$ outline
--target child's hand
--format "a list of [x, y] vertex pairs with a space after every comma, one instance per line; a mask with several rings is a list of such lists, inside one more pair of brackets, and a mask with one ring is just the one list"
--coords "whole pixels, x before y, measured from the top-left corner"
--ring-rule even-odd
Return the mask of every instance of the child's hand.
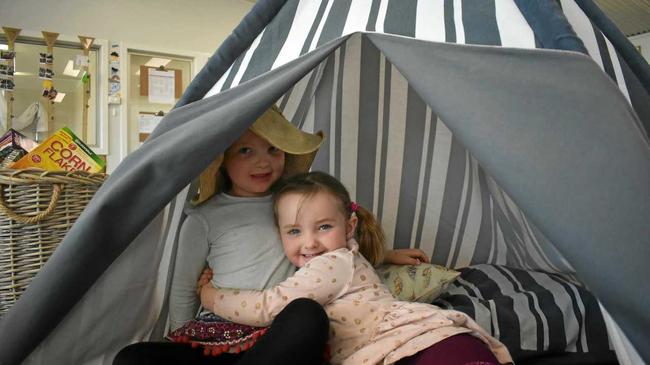
[[215, 301], [218, 290], [208, 281], [208, 282], [200, 287], [199, 297], [202, 307], [210, 311], [214, 311]]
[[197, 282], [197, 295], [200, 296], [202, 287], [210, 282], [214, 273], [212, 271], [208, 266], [201, 274]]
[[384, 263], [387, 264], [412, 265], [418, 265], [421, 263], [428, 263], [429, 259], [427, 255], [422, 250], [418, 249], [397, 249], [393, 250], [388, 250], [385, 254], [384, 259]]

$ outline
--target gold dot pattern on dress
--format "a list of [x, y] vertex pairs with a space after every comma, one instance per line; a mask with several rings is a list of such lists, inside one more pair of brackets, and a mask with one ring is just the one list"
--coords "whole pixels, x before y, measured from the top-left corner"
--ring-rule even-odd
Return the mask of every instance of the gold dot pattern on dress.
[[336, 283], [336, 278], [332, 278], [331, 282], [334, 283]]
[[237, 295], [241, 292], [238, 290], [234, 290], [233, 293], [235, 295]]
[[323, 280], [321, 278], [317, 278], [316, 281], [316, 283], [319, 283]]
[[258, 311], [261, 307], [261, 303], [256, 303], [255, 308], [256, 309], [258, 309]]
[[241, 305], [244, 309], [247, 305], [247, 302], [246, 301], [242, 301], [241, 304]]
[[366, 280], [366, 276], [364, 275], [360, 275], [360, 277], [361, 281], [365, 281]]

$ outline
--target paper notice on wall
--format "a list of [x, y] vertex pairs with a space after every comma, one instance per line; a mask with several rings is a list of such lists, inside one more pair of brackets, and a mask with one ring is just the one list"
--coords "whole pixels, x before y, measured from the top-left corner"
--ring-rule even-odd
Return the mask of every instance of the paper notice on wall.
[[162, 71], [151, 69], [149, 69], [148, 82], [148, 101], [151, 103], [170, 104], [174, 104], [175, 90], [175, 71]]
[[80, 67], [88, 67], [89, 65], [89, 57], [84, 55], [76, 55], [75, 62], [75, 66]]
[[162, 119], [163, 117], [152, 114], [144, 113], [140, 113], [138, 121], [138, 132], [141, 134], [150, 134]]

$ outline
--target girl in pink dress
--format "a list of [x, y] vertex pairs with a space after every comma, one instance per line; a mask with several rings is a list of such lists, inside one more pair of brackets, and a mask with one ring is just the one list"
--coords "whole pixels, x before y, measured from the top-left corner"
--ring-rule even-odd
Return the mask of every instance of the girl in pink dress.
[[322, 304], [330, 320], [331, 364], [423, 364], [468, 365], [510, 363], [512, 359], [504, 345], [489, 335], [464, 313], [451, 310], [444, 310], [429, 304], [397, 301], [381, 282], [370, 264], [381, 259], [384, 235], [372, 214], [351, 201], [348, 192], [338, 180], [324, 173], [312, 172], [289, 179], [274, 196], [275, 216], [286, 256], [299, 270], [291, 277], [274, 287], [263, 291], [214, 288], [206, 279], [200, 283], [202, 305], [219, 315], [235, 322], [256, 326], [266, 326], [288, 303], [297, 298], [310, 298]]

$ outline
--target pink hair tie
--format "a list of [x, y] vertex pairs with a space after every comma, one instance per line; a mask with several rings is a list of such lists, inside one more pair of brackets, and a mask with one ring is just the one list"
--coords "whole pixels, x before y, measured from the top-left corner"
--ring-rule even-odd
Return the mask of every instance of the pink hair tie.
[[357, 212], [359, 208], [359, 205], [355, 202], [351, 202], [351, 211], [353, 212]]

